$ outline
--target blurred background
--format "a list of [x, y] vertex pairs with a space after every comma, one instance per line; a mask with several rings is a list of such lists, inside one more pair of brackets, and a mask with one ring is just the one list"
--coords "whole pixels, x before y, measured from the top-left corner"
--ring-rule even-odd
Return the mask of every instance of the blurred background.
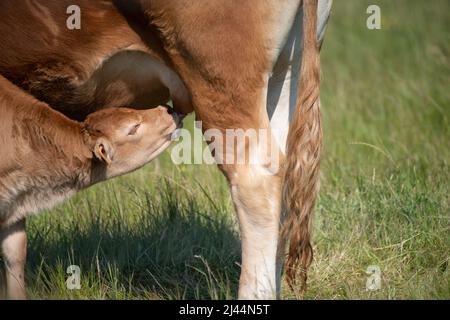
[[[321, 191], [315, 214], [314, 242], [315, 260], [311, 268], [306, 299], [450, 299], [449, 167], [450, 67], [450, 2], [446, 0], [335, 0], [333, 13], [322, 52], [322, 98], [325, 138]], [[30, 299], [220, 299], [236, 297], [240, 266], [240, 248], [238, 228], [225, 179], [214, 165], [173, 165], [168, 151], [157, 161], [129, 176], [96, 186], [49, 213], [29, 220], [29, 254], [27, 271]], [[69, 291], [66, 287], [66, 268], [71, 265], [81, 266], [82, 290]], [[369, 30], [366, 25], [368, 6], [373, 4], [381, 8], [381, 30]], [[380, 286], [371, 291], [367, 288], [369, 266], [379, 267]], [[282, 298], [296, 299], [286, 287]], [[194, 127], [192, 118], [185, 127]]]

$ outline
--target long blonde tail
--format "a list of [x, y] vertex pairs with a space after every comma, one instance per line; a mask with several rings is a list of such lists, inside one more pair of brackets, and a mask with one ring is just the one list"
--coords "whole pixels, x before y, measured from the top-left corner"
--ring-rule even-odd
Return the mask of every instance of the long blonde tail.
[[319, 96], [320, 92], [320, 61], [317, 37], [317, 16], [318, 0], [303, 0], [304, 15], [303, 22], [303, 52], [297, 101], [295, 114], [291, 124], [287, 141], [286, 162], [284, 176], [283, 193], [286, 216], [282, 226], [281, 235], [283, 243], [288, 243], [288, 254], [285, 266], [288, 282], [292, 288], [298, 274], [301, 274], [302, 292], [305, 288], [307, 277], [307, 271], [313, 259], [313, 249], [311, 244], [312, 224], [312, 215], [319, 186], [319, 170], [322, 139], [321, 117]]

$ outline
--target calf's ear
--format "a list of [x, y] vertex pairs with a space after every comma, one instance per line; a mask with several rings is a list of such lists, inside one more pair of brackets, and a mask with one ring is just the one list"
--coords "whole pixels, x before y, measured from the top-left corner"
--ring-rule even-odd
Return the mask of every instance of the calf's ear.
[[102, 137], [97, 139], [93, 152], [97, 158], [101, 161], [105, 162], [107, 165], [111, 165], [114, 155], [114, 149], [112, 145], [108, 139]]

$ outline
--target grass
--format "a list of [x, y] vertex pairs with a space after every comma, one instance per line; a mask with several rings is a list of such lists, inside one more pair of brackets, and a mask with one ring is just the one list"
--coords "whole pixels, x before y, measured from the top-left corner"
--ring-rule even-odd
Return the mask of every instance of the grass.
[[[322, 175], [322, 187], [315, 217], [315, 260], [311, 269], [307, 299], [450, 299], [449, 234], [450, 84], [450, 3], [446, 0], [337, 0], [323, 49], [323, 82], [322, 97], [325, 129], [325, 145]], [[167, 153], [156, 162], [133, 174], [89, 189], [51, 212], [29, 220], [29, 252], [27, 272], [30, 299], [232, 299], [236, 297], [240, 267], [239, 233], [226, 182], [214, 166], [173, 166]], [[370, 31], [365, 27], [368, 4], [379, 4], [382, 14], [382, 29]], [[82, 290], [66, 290], [67, 266], [80, 265], [82, 274]], [[381, 290], [366, 291], [367, 269], [372, 264], [381, 268]], [[283, 299], [295, 298], [291, 292], [284, 288]]]

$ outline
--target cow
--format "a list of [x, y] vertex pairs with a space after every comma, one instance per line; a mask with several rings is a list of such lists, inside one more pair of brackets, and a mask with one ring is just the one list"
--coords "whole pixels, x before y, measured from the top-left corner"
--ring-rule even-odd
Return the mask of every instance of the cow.
[[[332, 0], [109, 0], [101, 1], [79, 0], [27, 0], [23, 1], [3, 0], [0, 4], [1, 19], [0, 24], [0, 73], [21, 88], [73, 119], [83, 120], [89, 113], [104, 107], [126, 106], [137, 109], [152, 105], [156, 106], [172, 100], [175, 110], [184, 114], [194, 112], [204, 131], [215, 130], [223, 134], [222, 144], [226, 144], [228, 130], [267, 130], [270, 139], [258, 139], [256, 144], [245, 143], [243, 149], [248, 155], [265, 160], [258, 163], [220, 163], [219, 167], [228, 180], [239, 223], [242, 242], [242, 261], [238, 296], [242, 299], [272, 299], [280, 295], [282, 271], [286, 271], [288, 283], [293, 287], [297, 278], [304, 292], [307, 270], [312, 261], [313, 251], [311, 243], [312, 213], [319, 185], [319, 170], [322, 136], [319, 93], [320, 79], [319, 53], [331, 10]], [[66, 29], [67, 7], [77, 5], [81, 12], [80, 29]], [[217, 158], [235, 157], [227, 148], [218, 148]], [[274, 169], [272, 158], [280, 159]]]
[[52, 207], [79, 191], [99, 182], [119, 176], [138, 169], [152, 160], [170, 145], [172, 137], [181, 124], [181, 117], [166, 107], [143, 110], [108, 108], [93, 113], [82, 123], [70, 119], [24, 92], [0, 76], [0, 141], [1, 145], [0, 154], [0, 247], [6, 266], [7, 294], [10, 299], [21, 299], [25, 297], [24, 269], [26, 253], [26, 238], [25, 221], [27, 216]]

